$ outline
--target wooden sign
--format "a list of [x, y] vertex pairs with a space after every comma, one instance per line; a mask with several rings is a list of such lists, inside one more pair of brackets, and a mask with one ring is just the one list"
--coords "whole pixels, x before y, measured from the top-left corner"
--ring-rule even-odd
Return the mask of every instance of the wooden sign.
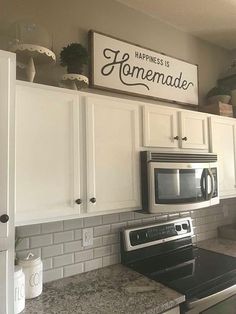
[[174, 102], [191, 105], [198, 105], [198, 66], [136, 45], [96, 32], [91, 31], [91, 58], [90, 81], [91, 87], [110, 90], [144, 97], [155, 98], [170, 102]]

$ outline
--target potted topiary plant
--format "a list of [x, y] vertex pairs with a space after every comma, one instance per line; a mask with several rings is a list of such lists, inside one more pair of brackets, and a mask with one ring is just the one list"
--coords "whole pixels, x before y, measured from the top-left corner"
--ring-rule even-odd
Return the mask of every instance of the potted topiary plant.
[[230, 90], [226, 89], [228, 88], [220, 87], [217, 86], [213, 88], [208, 92], [206, 97], [208, 102], [209, 103], [211, 104], [219, 102], [219, 101], [223, 103], [228, 104], [231, 98], [231, 95]]
[[61, 52], [60, 53], [60, 64], [67, 67], [67, 72], [69, 73], [78, 74], [82, 74], [83, 72], [83, 66], [88, 64], [88, 53], [86, 49], [79, 43], [72, 43], [67, 46], [62, 48]]

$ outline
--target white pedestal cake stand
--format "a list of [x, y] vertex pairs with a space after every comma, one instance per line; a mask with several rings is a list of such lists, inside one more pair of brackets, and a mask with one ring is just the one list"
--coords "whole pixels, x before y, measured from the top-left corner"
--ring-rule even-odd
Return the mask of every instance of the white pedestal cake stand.
[[63, 75], [61, 82], [61, 86], [75, 90], [79, 90], [88, 86], [89, 81], [87, 77], [83, 75], [79, 74], [74, 74], [70, 73], [72, 74], [67, 74]]
[[29, 44], [19, 44], [15, 46], [14, 46], [13, 50], [17, 55], [17, 61], [26, 65], [26, 73], [28, 81], [33, 82], [36, 72], [35, 65], [39, 65], [43, 64], [54, 63], [56, 62], [56, 57], [54, 53], [50, 50], [47, 48], [41, 46]]

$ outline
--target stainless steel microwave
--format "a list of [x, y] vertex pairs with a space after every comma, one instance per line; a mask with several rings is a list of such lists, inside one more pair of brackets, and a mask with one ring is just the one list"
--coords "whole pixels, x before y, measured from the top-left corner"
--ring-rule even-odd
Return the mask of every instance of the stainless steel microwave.
[[156, 213], [177, 212], [197, 209], [214, 205], [219, 203], [219, 183], [218, 176], [217, 155], [213, 154], [167, 153], [160, 153], [145, 151], [141, 153], [141, 173], [142, 201], [143, 209], [151, 213]]

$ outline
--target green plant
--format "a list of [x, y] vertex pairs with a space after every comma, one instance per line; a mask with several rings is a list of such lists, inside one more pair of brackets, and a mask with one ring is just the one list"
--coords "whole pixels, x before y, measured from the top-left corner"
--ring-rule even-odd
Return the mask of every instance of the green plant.
[[[68, 72], [69, 73], [81, 73], [84, 65], [88, 64], [88, 53], [86, 49], [81, 44], [77, 43], [72, 43], [67, 46], [62, 48], [62, 49], [60, 53], [60, 64], [63, 66], [67, 66]], [[76, 69], [76, 72], [72, 72], [70, 71], [75, 71]]]
[[217, 86], [213, 88], [207, 93], [206, 97], [208, 98], [213, 96], [222, 95], [228, 95], [230, 96], [231, 94], [229, 89], [222, 87], [217, 87]]

